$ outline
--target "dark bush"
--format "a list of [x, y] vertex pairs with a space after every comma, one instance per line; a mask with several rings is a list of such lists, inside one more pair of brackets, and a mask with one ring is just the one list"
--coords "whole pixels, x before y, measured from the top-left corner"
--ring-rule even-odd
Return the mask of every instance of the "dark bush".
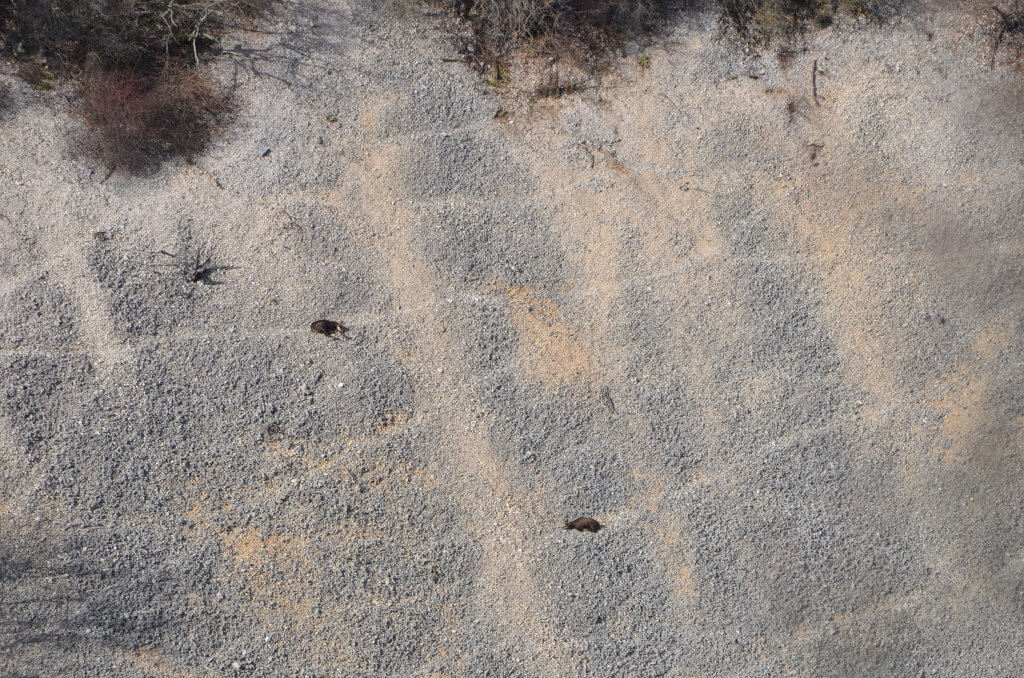
[[1, 121], [12, 105], [12, 98], [10, 88], [6, 83], [0, 82], [0, 119]]
[[178, 154], [191, 158], [206, 148], [219, 115], [227, 110], [227, 99], [203, 78], [200, 67], [203, 56], [217, 52], [219, 36], [236, 23], [249, 21], [267, 8], [270, 0], [0, 0], [0, 48], [20, 61], [19, 71], [24, 79], [39, 90], [52, 89], [60, 76], [76, 77], [82, 86], [78, 110], [84, 123], [85, 137], [79, 141], [82, 149], [97, 154], [108, 166], [138, 171], [149, 168], [166, 156]]
[[836, 15], [841, 13], [851, 16], [869, 16], [878, 11], [882, 4], [881, 0], [719, 0], [724, 16], [742, 36], [751, 39], [766, 41], [800, 31], [811, 25], [821, 28], [831, 25]]
[[[592, 54], [648, 31], [670, 12], [697, 4], [692, 0], [445, 0], [446, 4], [470, 22], [478, 48], [485, 58], [497, 58], [527, 41], [539, 38], [554, 39], [563, 47], [570, 44], [587, 48]], [[723, 15], [745, 38], [766, 40], [795, 32], [811, 25], [823, 28], [831, 24], [838, 13], [854, 16], [872, 15], [879, 10], [885, 0], [717, 0]]]
[[187, 63], [198, 65], [200, 55], [216, 46], [217, 37], [235, 21], [252, 17], [265, 8], [268, 0], [6, 0], [6, 10], [0, 11], [1, 33], [8, 50], [23, 58], [38, 55], [49, 59], [51, 64], [74, 67], [83, 65], [87, 58], [96, 58], [105, 68], [130, 68], [138, 72], [153, 73], [171, 66]]
[[83, 149], [100, 158], [109, 167], [138, 172], [151, 168], [168, 155], [182, 155], [189, 159], [204, 150], [209, 142], [218, 117], [227, 107], [227, 98], [216, 93], [208, 82], [196, 71], [180, 69], [155, 79], [123, 71], [99, 71], [85, 75], [80, 111], [87, 132], [80, 142]]
[[667, 0], [449, 0], [447, 4], [470, 22], [479, 48], [487, 57], [495, 58], [531, 39], [545, 37], [585, 46], [591, 51], [599, 51], [625, 38], [651, 28], [667, 9], [680, 3]]

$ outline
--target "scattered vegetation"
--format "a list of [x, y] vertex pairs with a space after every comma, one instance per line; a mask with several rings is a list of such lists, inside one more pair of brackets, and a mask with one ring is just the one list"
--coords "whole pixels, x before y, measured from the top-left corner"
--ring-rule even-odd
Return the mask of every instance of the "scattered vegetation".
[[[469, 28], [470, 39], [463, 41], [463, 60], [476, 66], [488, 84], [497, 87], [510, 82], [509, 64], [525, 53], [533, 54], [551, 70], [561, 69], [557, 76], [543, 75], [532, 79], [533, 96], [549, 97], [586, 88], [587, 74], [595, 73], [608, 63], [607, 57], [616, 53], [637, 54], [644, 38], [661, 27], [672, 13], [696, 6], [695, 0], [440, 0], [443, 4], [463, 18]], [[878, 16], [884, 4], [893, 0], [717, 0], [723, 19], [746, 41], [762, 44], [792, 36], [805, 30], [830, 26], [839, 14], [853, 17]], [[651, 67], [650, 56], [640, 54], [635, 59], [642, 70]]]
[[854, 17], [875, 17], [882, 7], [882, 0], [719, 0], [724, 16], [744, 38], [759, 42], [766, 42], [802, 31], [810, 27], [826, 28], [832, 24], [839, 13]]
[[486, 57], [497, 58], [528, 41], [541, 38], [557, 40], [563, 47], [571, 44], [588, 47], [591, 52], [601, 51], [629, 36], [650, 29], [671, 5], [679, 4], [665, 0], [446, 0], [446, 4], [470, 22], [476, 39], [476, 45]]
[[[592, 52], [599, 52], [654, 29], [668, 13], [692, 5], [692, 0], [442, 0], [446, 4], [469, 22], [473, 30], [475, 46], [485, 58], [498, 59], [530, 40], [555, 41], [559, 47], [582, 46]], [[856, 17], [873, 15], [880, 10], [884, 0], [717, 0], [725, 17], [743, 36], [767, 38], [791, 33], [812, 25], [823, 27], [830, 25], [838, 13]]]
[[490, 70], [490, 74], [485, 78], [485, 82], [492, 87], [500, 87], [508, 82], [508, 71], [505, 62], [500, 59], [495, 59], [489, 66]]
[[199, 68], [205, 55], [217, 52], [219, 37], [230, 27], [249, 21], [267, 9], [270, 0], [0, 0], [0, 49], [17, 59], [21, 76], [40, 91], [54, 88], [60, 77], [72, 78], [80, 87], [79, 112], [86, 125], [81, 147], [95, 153], [110, 166], [139, 171], [172, 154], [195, 155], [207, 145], [219, 115], [227, 110], [227, 97], [218, 94]]
[[[16, 60], [21, 77], [36, 89], [47, 92], [70, 80], [78, 86], [77, 109], [86, 131], [79, 145], [112, 167], [141, 172], [175, 153], [191, 159], [208, 145], [218, 121], [229, 109], [229, 99], [203, 77], [203, 59], [218, 52], [220, 38], [227, 29], [250, 22], [268, 9], [272, 0], [0, 0], [0, 50]], [[650, 69], [652, 59], [641, 51], [645, 36], [661, 27], [671, 12], [696, 5], [695, 0], [435, 0], [461, 16], [469, 30], [460, 59], [476, 66], [490, 86], [506, 88], [513, 79], [517, 56], [529, 51], [542, 66], [526, 87], [532, 97], [558, 97], [595, 86], [589, 78], [619, 52], [634, 56], [640, 69]], [[808, 29], [829, 27], [838, 15], [876, 17], [896, 0], [716, 0], [724, 19], [743, 39], [763, 45]], [[992, 61], [1001, 50], [1009, 50], [1020, 63], [1024, 48], [1024, 1], [1007, 0], [992, 7]], [[0, 110], [8, 96], [0, 89]], [[326, 114], [327, 122], [337, 122], [335, 114]]]
[[661, 25], [670, 11], [687, 4], [692, 0], [439, 0], [442, 4], [462, 18], [467, 31], [462, 44], [462, 59], [478, 71], [486, 84], [532, 100], [558, 97], [597, 86], [599, 75], [611, 61], [610, 57], [627, 45], [632, 45], [631, 53], [637, 53], [636, 43]]
[[1, 35], [7, 50], [24, 59], [38, 56], [46, 60], [56, 69], [74, 68], [84, 65], [87, 60], [95, 60], [105, 68], [129, 69], [142, 73], [151, 74], [182, 64], [199, 65], [201, 55], [215, 48], [222, 31], [241, 20], [251, 19], [266, 8], [269, 0], [0, 0]]

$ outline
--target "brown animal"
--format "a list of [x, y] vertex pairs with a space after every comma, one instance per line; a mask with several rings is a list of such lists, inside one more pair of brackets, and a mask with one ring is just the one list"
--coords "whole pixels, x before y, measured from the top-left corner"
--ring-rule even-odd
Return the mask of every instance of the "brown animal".
[[565, 523], [565, 530], [574, 529], [580, 531], [587, 531], [595, 533], [602, 527], [595, 519], [588, 517], [581, 517]]
[[332, 337], [336, 334], [344, 334], [348, 329], [342, 324], [332, 320], [321, 319], [313, 322], [310, 326], [312, 332], [323, 335], [327, 337]]

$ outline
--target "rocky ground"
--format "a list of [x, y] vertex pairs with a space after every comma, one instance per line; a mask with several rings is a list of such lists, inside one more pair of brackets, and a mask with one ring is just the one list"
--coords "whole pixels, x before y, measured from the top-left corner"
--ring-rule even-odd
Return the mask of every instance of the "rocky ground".
[[[128, 177], [71, 155], [64, 91], [37, 93], [6, 72], [13, 103], [0, 125], [0, 674], [7, 676], [445, 676], [1006, 676], [1024, 673], [1024, 181], [1024, 80], [1000, 52], [992, 69], [981, 29], [986, 5], [914, 4], [885, 26], [838, 22], [781, 62], [773, 51], [746, 54], [707, 8], [686, 12], [658, 45], [642, 47], [651, 68], [624, 57], [599, 89], [521, 107], [496, 120], [508, 101], [458, 62], [437, 13], [365, 0], [297, 0], [280, 11], [266, 33], [240, 33], [218, 76], [235, 87], [241, 108], [207, 157], [165, 165], [154, 177]], [[334, 340], [309, 332], [315, 318], [342, 320], [349, 335]], [[605, 527], [596, 534], [564, 531], [564, 520], [594, 515]], [[197, 256], [215, 268], [206, 282], [187, 279]]]

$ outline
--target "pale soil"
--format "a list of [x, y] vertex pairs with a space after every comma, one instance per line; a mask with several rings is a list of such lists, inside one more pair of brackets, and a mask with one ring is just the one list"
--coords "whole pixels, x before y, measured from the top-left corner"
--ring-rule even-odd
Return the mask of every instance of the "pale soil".
[[[598, 90], [528, 107], [504, 100], [451, 57], [438, 17], [344, 0], [302, 0], [282, 11], [271, 35], [238, 35], [244, 57], [218, 66], [220, 77], [238, 82], [239, 115], [196, 166], [172, 161], [153, 177], [110, 176], [86, 158], [69, 158], [63, 94], [37, 94], [7, 75], [15, 105], [0, 124], [0, 460], [0, 674], [59, 675], [1005, 676], [1024, 672], [1024, 457], [1024, 79], [1002, 53], [990, 70], [983, 8], [917, 7], [886, 27], [842, 24], [813, 36], [785, 69], [772, 55], [746, 57], [704, 10], [684, 16], [645, 70], [626, 58]], [[190, 253], [200, 246], [221, 266], [210, 286], [188, 283], [157, 250]], [[323, 316], [351, 326], [351, 340], [328, 341], [307, 328]], [[563, 531], [563, 521], [592, 514], [606, 527], [596, 535]], [[810, 73], [817, 59], [819, 102], [813, 101]]]

